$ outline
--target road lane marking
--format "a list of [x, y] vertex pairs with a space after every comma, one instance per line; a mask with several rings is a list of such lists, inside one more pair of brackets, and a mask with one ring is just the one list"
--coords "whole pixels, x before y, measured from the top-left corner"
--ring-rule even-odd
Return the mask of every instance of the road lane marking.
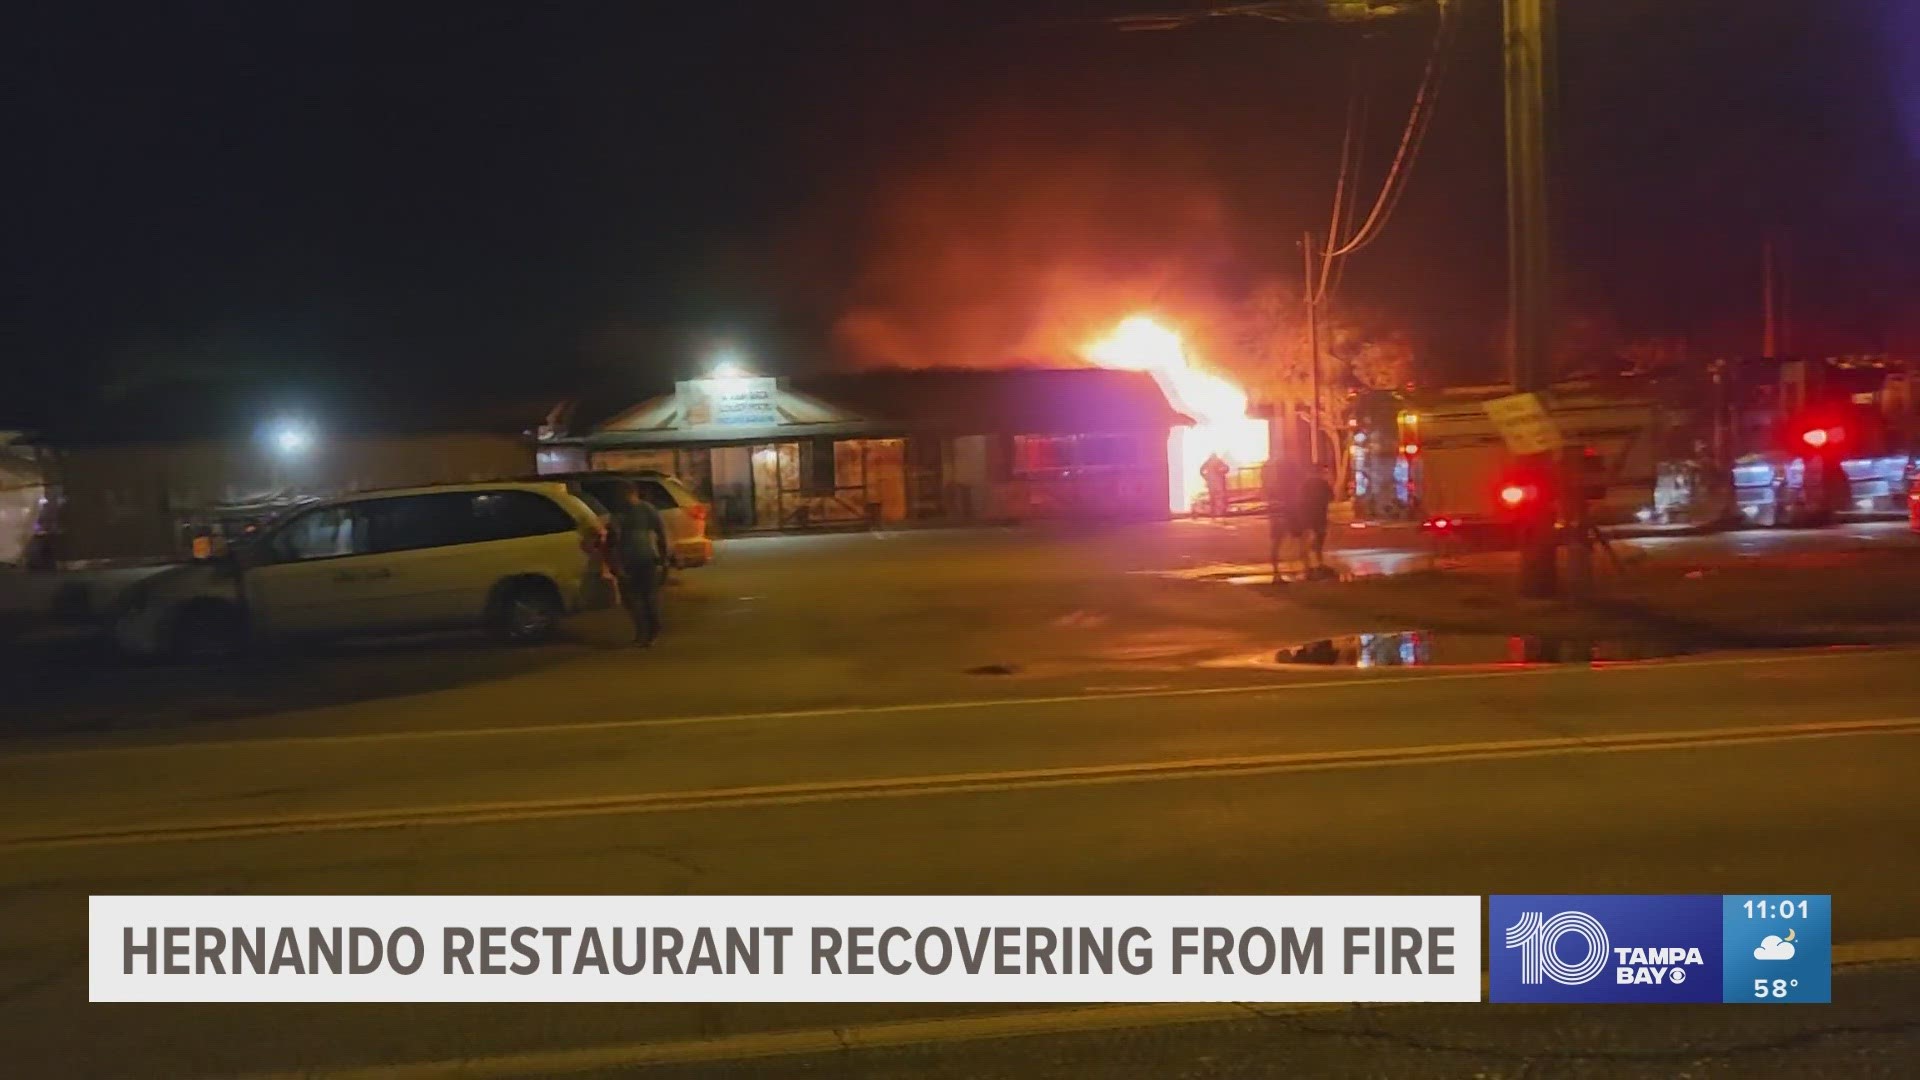
[[1864, 736], [1920, 735], [1920, 717], [1897, 718], [1384, 747], [1017, 770], [841, 780], [641, 793], [568, 800], [510, 801], [264, 816], [0, 838], [0, 853], [402, 828], [447, 827], [600, 816], [675, 813], [1137, 783], [1258, 776], [1286, 773], [1446, 764], [1566, 755], [1659, 751]]
[[1358, 689], [1424, 683], [1478, 681], [1585, 672], [1667, 671], [1904, 654], [1920, 650], [1847, 646], [1775, 651], [1762, 654], [1580, 664], [1486, 665], [1463, 671], [1443, 671], [1414, 675], [1379, 675], [1357, 670], [1338, 678], [1218, 686], [974, 699], [679, 716], [461, 728], [280, 736], [90, 747], [70, 747], [0, 753], [0, 765], [52, 759], [242, 749], [369, 744], [505, 737], [552, 736], [644, 729], [793, 720], [967, 711], [1009, 707], [1039, 707], [1110, 702], [1215, 697], [1249, 697], [1298, 691]]
[[[714, 1037], [495, 1054], [397, 1064], [259, 1074], [251, 1080], [435, 1080], [550, 1076], [672, 1065], [728, 1063], [871, 1049], [952, 1044], [1030, 1036], [1088, 1034], [1110, 1031], [1290, 1017], [1353, 1009], [1344, 1003], [1164, 1003], [1046, 1008], [1004, 1013], [873, 1022], [832, 1027], [752, 1032]], [[1920, 963], [1920, 937], [1833, 945], [1834, 973], [1846, 976], [1879, 965]], [[1400, 1010], [1419, 1007], [1419, 1003], [1380, 1003], [1367, 1008]]]

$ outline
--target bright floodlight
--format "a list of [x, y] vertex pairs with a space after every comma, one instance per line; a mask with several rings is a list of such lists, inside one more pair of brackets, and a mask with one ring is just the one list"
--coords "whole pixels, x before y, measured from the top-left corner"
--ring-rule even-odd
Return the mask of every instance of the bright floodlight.
[[724, 350], [716, 355], [711, 371], [711, 377], [717, 379], [734, 379], [750, 377], [750, 373], [744, 365], [738, 353], [732, 350]]
[[280, 421], [273, 427], [272, 442], [276, 450], [283, 455], [292, 456], [303, 454], [311, 447], [314, 437], [308, 427], [296, 421]]

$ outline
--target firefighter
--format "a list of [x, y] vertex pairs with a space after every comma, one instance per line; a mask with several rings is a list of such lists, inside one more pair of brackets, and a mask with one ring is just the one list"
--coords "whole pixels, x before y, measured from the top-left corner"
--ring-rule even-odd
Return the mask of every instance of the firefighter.
[[1215, 518], [1222, 518], [1227, 515], [1228, 503], [1228, 476], [1231, 468], [1217, 452], [1207, 458], [1200, 468], [1207, 489], [1211, 515]]

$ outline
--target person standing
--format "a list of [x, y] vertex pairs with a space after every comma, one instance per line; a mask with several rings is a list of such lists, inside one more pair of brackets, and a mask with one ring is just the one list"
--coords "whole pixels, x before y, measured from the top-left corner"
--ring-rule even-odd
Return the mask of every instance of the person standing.
[[1309, 570], [1325, 567], [1324, 550], [1328, 532], [1329, 508], [1334, 496], [1324, 465], [1315, 465], [1307, 473], [1300, 489], [1298, 505], [1301, 519], [1299, 524], [1308, 544], [1306, 556]]
[[1263, 468], [1264, 487], [1266, 491], [1269, 540], [1269, 559], [1274, 585], [1282, 582], [1280, 567], [1282, 550], [1288, 540], [1296, 531], [1296, 516], [1295, 507], [1298, 484], [1294, 479], [1292, 471], [1279, 462], [1270, 461]]
[[1200, 469], [1208, 494], [1211, 515], [1217, 519], [1226, 517], [1228, 508], [1228, 479], [1230, 468], [1227, 462], [1217, 453], [1213, 453], [1205, 460]]
[[610, 509], [612, 547], [617, 559], [622, 600], [634, 624], [637, 644], [650, 646], [661, 629], [659, 606], [659, 589], [667, 545], [664, 521], [658, 510], [641, 497], [635, 485], [625, 482], [617, 490], [616, 501], [621, 504]]

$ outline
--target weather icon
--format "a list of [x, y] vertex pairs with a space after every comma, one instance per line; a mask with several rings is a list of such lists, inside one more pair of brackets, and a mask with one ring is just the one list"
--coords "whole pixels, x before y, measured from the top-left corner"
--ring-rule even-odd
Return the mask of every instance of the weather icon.
[[1785, 939], [1777, 935], [1769, 935], [1763, 938], [1760, 944], [1753, 951], [1754, 957], [1759, 960], [1790, 960], [1796, 955], [1796, 947], [1793, 943], [1796, 934], [1796, 930], [1790, 929]]

